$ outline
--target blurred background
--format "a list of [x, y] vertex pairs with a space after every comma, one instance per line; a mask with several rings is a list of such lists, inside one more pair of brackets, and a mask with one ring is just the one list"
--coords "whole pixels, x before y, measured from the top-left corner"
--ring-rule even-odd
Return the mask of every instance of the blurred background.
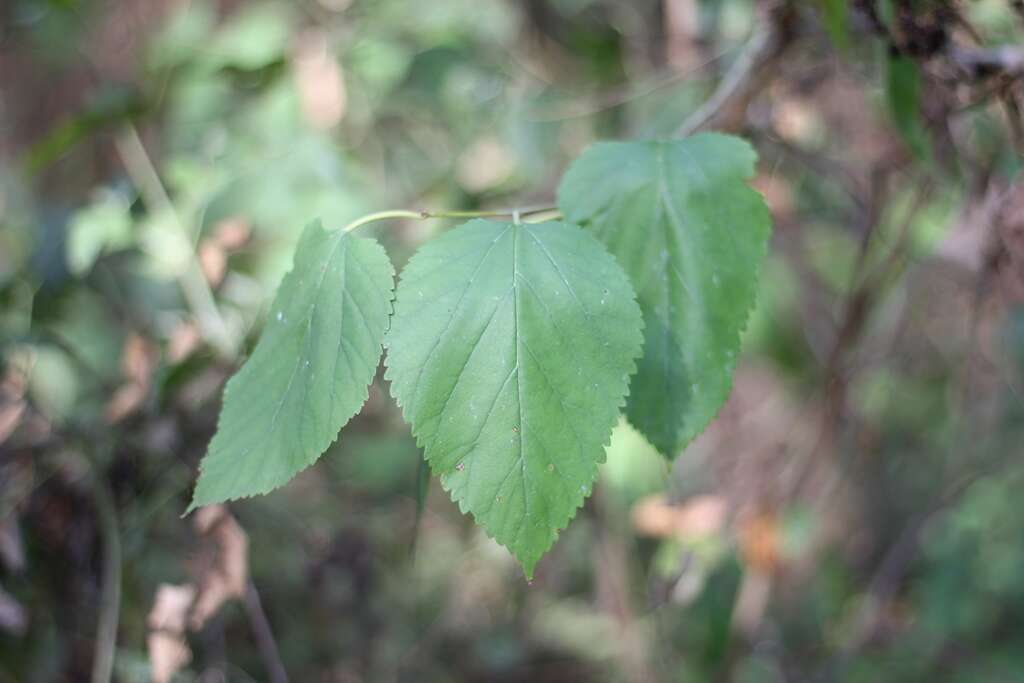
[[[1024, 475], [1024, 185], [1013, 180], [1024, 162], [1024, 3], [1013, 0], [771, 0], [430, 0], [3, 0], [0, 17], [0, 682], [99, 681], [651, 681], [827, 682], [1024, 681]], [[302, 226], [318, 216], [330, 227], [382, 208], [469, 209], [552, 204], [555, 184], [570, 161], [594, 139], [666, 137], [709, 127], [747, 136], [762, 156], [755, 183], [771, 207], [776, 227], [731, 400], [705, 433], [670, 465], [625, 424], [616, 429], [595, 493], [527, 583], [514, 560], [462, 515], [435, 482], [419, 485], [419, 452], [379, 376], [367, 404], [320, 463], [274, 494], [180, 518], [218, 414], [221, 386], [251, 350]], [[434, 220], [371, 225], [399, 268], [422, 241], [453, 224]]]

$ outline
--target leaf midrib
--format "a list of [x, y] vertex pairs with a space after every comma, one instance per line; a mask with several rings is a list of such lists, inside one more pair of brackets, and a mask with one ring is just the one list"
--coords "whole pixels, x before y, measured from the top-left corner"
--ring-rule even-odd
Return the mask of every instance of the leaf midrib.
[[[312, 325], [320, 299], [320, 293], [330, 265], [339, 247], [346, 237], [342, 234], [335, 243], [325, 262], [325, 267], [319, 278], [315, 291], [314, 300], [310, 307], [307, 326], [306, 341], [308, 359], [309, 342], [312, 337]], [[281, 395], [270, 421], [263, 433], [268, 436], [273, 433], [278, 419], [289, 394], [297, 373], [303, 362], [303, 358], [299, 357], [296, 362], [285, 388]], [[247, 468], [238, 467], [230, 489], [236, 490], [245, 473]], [[262, 440], [255, 440], [236, 458], [242, 460], [248, 457]], [[307, 385], [303, 402], [308, 399], [308, 385]], [[343, 282], [345, 273], [343, 269]]]
[[487, 248], [467, 282], [454, 306], [445, 327], [437, 337], [435, 341], [422, 364], [413, 383], [413, 395], [409, 408], [414, 410], [419, 401], [422, 387], [421, 382], [423, 373], [437, 349], [449, 331], [461, 306], [466, 294], [469, 290], [472, 283], [495, 246], [512, 226], [510, 224], [496, 237]]
[[[518, 425], [519, 461], [523, 484], [524, 518], [529, 515], [529, 489], [526, 471], [525, 453], [526, 447], [526, 425], [523, 418], [522, 383], [520, 372], [521, 365], [519, 360], [521, 339], [519, 288], [518, 284], [520, 276], [518, 268], [519, 249], [518, 240], [520, 229], [519, 225], [513, 225], [513, 243], [512, 247], [513, 255], [513, 299], [516, 341], [514, 365], [516, 372]], [[518, 539], [521, 527], [513, 534]]]

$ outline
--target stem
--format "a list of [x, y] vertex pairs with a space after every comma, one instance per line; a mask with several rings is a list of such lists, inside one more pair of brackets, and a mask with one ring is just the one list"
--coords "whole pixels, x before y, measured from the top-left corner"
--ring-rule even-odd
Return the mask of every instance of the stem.
[[[170, 216], [183, 239], [192, 242], [192, 235], [169, 196], [142, 142], [134, 125], [129, 124], [114, 142], [129, 177], [138, 190], [148, 210], [152, 212], [164, 211]], [[193, 314], [203, 338], [224, 358], [233, 360], [237, 351], [236, 341], [220, 312], [213, 294], [199, 265], [194, 249], [192, 249], [186, 270], [178, 275], [179, 285], [185, 300]]]
[[102, 544], [103, 561], [100, 596], [100, 612], [95, 645], [95, 653], [91, 677], [92, 683], [109, 683], [112, 679], [121, 601], [122, 561], [118, 519], [113, 497], [101, 468], [93, 459], [87, 458], [91, 471], [94, 487], [95, 500]]
[[247, 584], [244, 600], [245, 609], [269, 678], [274, 683], [288, 683], [288, 676], [284, 666], [266, 614], [263, 609], [259, 594], [253, 581], [249, 580]]
[[389, 219], [399, 218], [424, 219], [427, 217], [424, 212], [420, 212], [404, 210], [389, 210], [369, 214], [353, 221], [344, 227], [341, 231], [346, 233], [354, 230], [361, 226], [372, 222]]
[[435, 211], [389, 210], [372, 213], [361, 217], [351, 222], [341, 230], [346, 233], [350, 232], [366, 224], [382, 220], [405, 218], [417, 220], [424, 220], [432, 218], [481, 218], [510, 216], [524, 218], [528, 216], [537, 217], [541, 220], [560, 217], [561, 214], [556, 207], [546, 206], [518, 209], [484, 210], [476, 211], [448, 210]]
[[544, 222], [550, 220], [559, 220], [563, 218], [562, 212], [556, 209], [548, 209], [550, 210], [539, 211], [529, 214], [524, 214], [529, 217], [523, 219], [523, 223], [535, 223]]
[[680, 125], [675, 134], [678, 138], [691, 135], [710, 121], [746, 83], [750, 81], [755, 71], [765, 56], [773, 50], [778, 39], [774, 25], [767, 20], [756, 26], [753, 33], [740, 54], [725, 75], [719, 86], [704, 104], [695, 111]]

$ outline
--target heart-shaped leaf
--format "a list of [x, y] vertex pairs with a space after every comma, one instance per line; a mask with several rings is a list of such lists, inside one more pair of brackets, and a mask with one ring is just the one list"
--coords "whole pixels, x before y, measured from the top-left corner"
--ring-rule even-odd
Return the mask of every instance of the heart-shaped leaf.
[[396, 295], [395, 314], [387, 340], [387, 375], [391, 388], [431, 466], [455, 501], [521, 561], [528, 576], [589, 494], [642, 345], [642, 318], [626, 275], [599, 242], [578, 227], [562, 223], [514, 224], [473, 220], [422, 247], [405, 268]]
[[218, 429], [201, 464], [201, 472], [190, 508], [265, 493], [286, 483], [300, 471], [314, 463], [336, 438], [340, 429], [364, 404], [382, 352], [382, 343], [391, 309], [395, 273], [384, 250], [373, 240], [324, 230], [318, 222], [306, 227], [298, 245], [292, 271], [284, 277], [271, 308], [271, 317], [250, 359], [227, 384]]

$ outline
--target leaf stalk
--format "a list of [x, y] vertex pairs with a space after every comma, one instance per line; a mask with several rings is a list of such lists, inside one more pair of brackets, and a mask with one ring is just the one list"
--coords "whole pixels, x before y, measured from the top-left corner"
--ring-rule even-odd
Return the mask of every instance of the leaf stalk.
[[389, 210], [371, 213], [363, 216], [351, 222], [342, 228], [342, 232], [350, 232], [364, 225], [382, 220], [403, 219], [424, 220], [434, 218], [474, 218], [513, 217], [517, 222], [521, 219], [528, 223], [527, 217], [533, 217], [547, 220], [561, 215], [556, 207], [548, 206], [541, 206], [518, 209], [483, 210], [441, 210], [437, 211], [425, 210]]

